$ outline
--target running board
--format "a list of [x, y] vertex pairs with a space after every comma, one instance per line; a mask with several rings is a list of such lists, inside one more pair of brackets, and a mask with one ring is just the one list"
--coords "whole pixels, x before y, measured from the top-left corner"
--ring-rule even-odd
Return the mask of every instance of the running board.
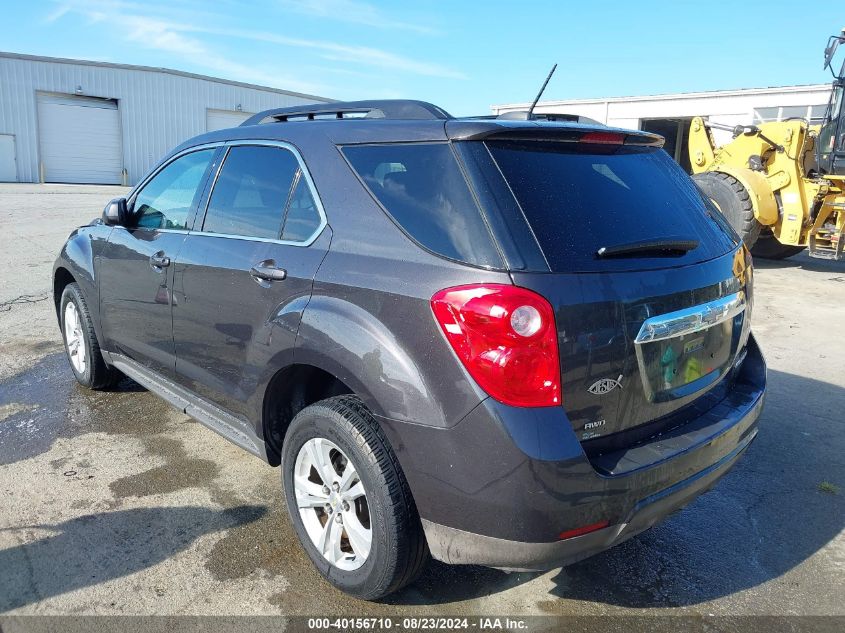
[[110, 365], [116, 368], [184, 413], [255, 456], [267, 462], [267, 454], [264, 442], [251, 431], [251, 424], [198, 397], [179, 385], [131, 359], [120, 354], [104, 352]]

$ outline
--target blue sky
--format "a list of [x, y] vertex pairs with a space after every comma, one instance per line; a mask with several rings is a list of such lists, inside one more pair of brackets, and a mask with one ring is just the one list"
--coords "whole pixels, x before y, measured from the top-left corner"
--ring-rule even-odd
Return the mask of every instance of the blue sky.
[[560, 64], [544, 98], [555, 99], [615, 96], [828, 82], [822, 68], [822, 51], [827, 37], [845, 26], [845, 14], [826, 21], [824, 12], [801, 12], [801, 3], [772, 0], [768, 2], [616, 1], [592, 2], [491, 0], [484, 2], [341, 0], [257, 0], [253, 2], [181, 0], [51, 0], [7, 3], [0, 35], [0, 50], [24, 53], [166, 67], [343, 99], [408, 97], [431, 101], [458, 115], [489, 113], [490, 104], [531, 100], [553, 62]]

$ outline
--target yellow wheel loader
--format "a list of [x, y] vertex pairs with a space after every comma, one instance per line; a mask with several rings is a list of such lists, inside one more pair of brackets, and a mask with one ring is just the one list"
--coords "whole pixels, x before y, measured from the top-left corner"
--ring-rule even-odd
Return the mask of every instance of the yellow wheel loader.
[[[757, 257], [780, 259], [796, 254], [808, 247], [810, 256], [845, 261], [845, 115], [842, 104], [845, 87], [845, 62], [837, 75], [832, 69], [831, 62], [837, 48], [845, 39], [844, 29], [841, 35], [831, 37], [825, 50], [825, 69], [830, 68], [834, 76], [831, 98], [822, 125], [811, 125], [806, 119], [794, 118], [783, 121], [733, 127], [709, 122], [700, 117], [693, 119], [690, 129], [689, 150], [694, 180], [701, 190], [721, 211]], [[724, 129], [733, 133], [733, 140], [719, 147], [713, 140], [712, 129]]]

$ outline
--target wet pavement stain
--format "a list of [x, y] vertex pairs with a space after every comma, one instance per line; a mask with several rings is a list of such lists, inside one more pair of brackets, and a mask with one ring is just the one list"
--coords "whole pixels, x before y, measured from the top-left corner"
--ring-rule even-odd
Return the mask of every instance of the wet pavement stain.
[[65, 466], [70, 461], [70, 457], [61, 457], [63, 458], [58, 458], [50, 461], [49, 464], [54, 470], [58, 470]]
[[[109, 391], [93, 391], [80, 387], [72, 376], [64, 352], [45, 357], [26, 371], [0, 383], [0, 403], [15, 402], [30, 408], [13, 414], [0, 427], [0, 466], [31, 458], [48, 451], [58, 437], [70, 438], [89, 433], [130, 436], [141, 441], [147, 454], [163, 459], [165, 463], [145, 471], [117, 479], [109, 485], [119, 504], [121, 499], [162, 494], [193, 487], [208, 488], [214, 501], [225, 507], [232, 507], [241, 503], [240, 497], [215, 485], [213, 481], [220, 469], [214, 461], [189, 457], [181, 440], [172, 436], [178, 431], [180, 414], [168, 404], [127, 377]], [[51, 460], [49, 465], [58, 472], [89, 467], [88, 461], [78, 462], [71, 455]], [[184, 424], [195, 424], [187, 416], [181, 415]]]
[[153, 436], [144, 441], [146, 452], [168, 459], [166, 464], [118, 479], [108, 486], [116, 498], [141, 497], [156, 494], [165, 494], [186, 488], [210, 486], [219, 471], [219, 467], [215, 462], [203, 459], [191, 458], [187, 455], [181, 442], [167, 437]]
[[[285, 509], [278, 504], [259, 519], [230, 530], [213, 547], [207, 558], [205, 566], [215, 579], [222, 581], [246, 577], [258, 570], [264, 570], [273, 576], [288, 575], [296, 568], [306, 569], [310, 566], [310, 562], [298, 542]], [[302, 576], [296, 573], [298, 584]], [[311, 573], [318, 574], [312, 567]]]
[[198, 539], [213, 532], [221, 532], [259, 520], [266, 512], [265, 508], [252, 504], [221, 510], [191, 506], [132, 508], [73, 517], [55, 524], [37, 526], [50, 532], [31, 541], [0, 550], [0, 570], [4, 571], [4, 585], [0, 595], [0, 613], [76, 590], [91, 588], [103, 582], [124, 577], [150, 568], [186, 550]]
[[0, 405], [0, 422], [5, 420], [16, 414], [37, 409], [37, 405], [16, 403], [18, 402], [14, 402]]
[[64, 352], [59, 352], [45, 357], [27, 370], [0, 383], [0, 404], [17, 403], [27, 408], [12, 414], [0, 424], [0, 466], [35, 457], [49, 450], [55, 440], [60, 437], [72, 437], [89, 432], [132, 435], [141, 438], [166, 431], [170, 424], [169, 414], [172, 410], [168, 405], [129, 379], [125, 379], [110, 391], [88, 391], [78, 385], [69, 369]]

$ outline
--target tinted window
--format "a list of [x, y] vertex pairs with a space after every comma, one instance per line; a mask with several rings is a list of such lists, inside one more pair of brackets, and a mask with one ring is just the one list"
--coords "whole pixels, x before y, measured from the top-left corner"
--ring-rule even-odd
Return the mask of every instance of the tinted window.
[[229, 151], [219, 174], [211, 196], [202, 230], [221, 234], [278, 239], [292, 184], [299, 168], [298, 162], [293, 154], [284, 148], [261, 146], [232, 146]]
[[319, 226], [321, 221], [319, 213], [307, 181], [300, 173], [286, 213], [282, 235], [282, 240], [297, 241], [305, 241], [311, 237]]
[[477, 265], [500, 267], [502, 263], [489, 232], [449, 145], [445, 144], [406, 144], [351, 146], [344, 148], [344, 154], [375, 197], [399, 225], [415, 240], [424, 247], [440, 255]]
[[[580, 147], [571, 143], [520, 143], [488, 141], [488, 146], [518, 201], [553, 271], [579, 271], [619, 267], [633, 267], [630, 263], [597, 260], [596, 251], [601, 248], [669, 237], [698, 240], [699, 246], [685, 255], [675, 258], [653, 258], [656, 266], [684, 265], [718, 256], [734, 247], [733, 236], [715, 212], [708, 207], [692, 181], [662, 149]], [[645, 257], [638, 257], [635, 266], [642, 264]]]
[[208, 149], [187, 154], [171, 162], [150, 180], [136, 196], [133, 205], [137, 226], [147, 228], [186, 229], [190, 212], [204, 180], [204, 176], [216, 150]]

